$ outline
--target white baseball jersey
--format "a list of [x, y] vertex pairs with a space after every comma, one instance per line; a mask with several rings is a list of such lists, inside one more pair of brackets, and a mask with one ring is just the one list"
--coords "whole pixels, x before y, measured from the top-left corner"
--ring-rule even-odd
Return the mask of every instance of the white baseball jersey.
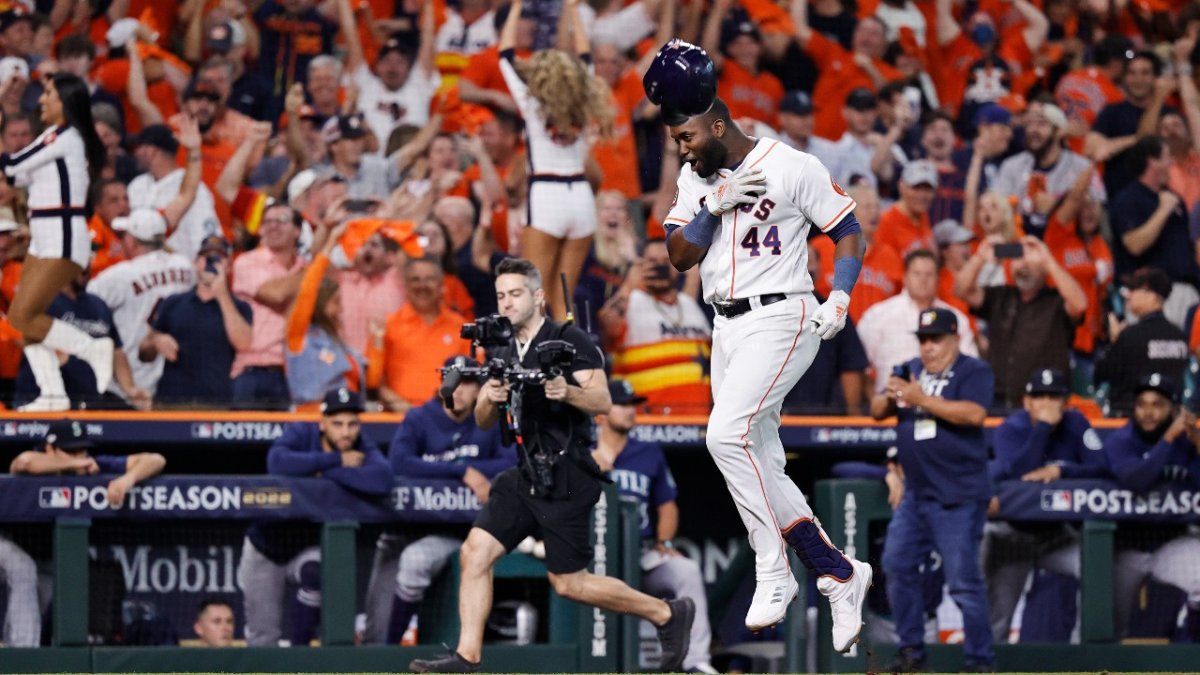
[[[222, 231], [216, 215], [214, 198], [208, 187], [200, 183], [193, 203], [183, 216], [166, 244], [190, 261], [198, 252], [201, 244], [208, 235], [221, 235]], [[135, 177], [128, 186], [128, 192], [131, 210], [142, 208], [163, 209], [179, 194], [185, 171], [181, 167], [156, 181], [148, 172]]]
[[[756, 203], [724, 213], [711, 245], [700, 265], [704, 299], [710, 303], [774, 293], [798, 294], [811, 292], [814, 286], [807, 270], [807, 240], [811, 224], [826, 232], [854, 210], [856, 204], [834, 180], [818, 159], [776, 140], [760, 139], [741, 164], [747, 169], [759, 169], [766, 177], [766, 190]], [[685, 163], [678, 179], [675, 203], [666, 219], [667, 223], [683, 225], [691, 221], [704, 205], [706, 196], [724, 182], [732, 172], [724, 169], [704, 180]]]
[[398, 126], [406, 124], [422, 127], [428, 122], [430, 102], [440, 85], [441, 79], [435, 69], [425, 74], [419, 65], [414, 64], [407, 79], [399, 89], [389, 90], [383, 83], [364, 63], [351, 76], [359, 91], [358, 107], [362, 112], [367, 123], [379, 142], [379, 149], [375, 154], [382, 156], [392, 131]]
[[159, 302], [169, 296], [190, 290], [195, 285], [195, 276], [190, 258], [160, 250], [150, 252], [107, 268], [89, 282], [87, 291], [101, 298], [110, 308], [132, 370], [135, 384], [153, 395], [158, 381], [161, 376], [164, 362], [161, 356], [149, 363], [143, 362], [138, 358], [139, 345], [149, 331], [151, 317]]
[[460, 13], [447, 9], [445, 21], [437, 32], [435, 40], [435, 49], [441, 59], [442, 54], [454, 54], [468, 57], [485, 49], [496, 43], [497, 35], [494, 26], [494, 12], [490, 10], [480, 16], [468, 26]]

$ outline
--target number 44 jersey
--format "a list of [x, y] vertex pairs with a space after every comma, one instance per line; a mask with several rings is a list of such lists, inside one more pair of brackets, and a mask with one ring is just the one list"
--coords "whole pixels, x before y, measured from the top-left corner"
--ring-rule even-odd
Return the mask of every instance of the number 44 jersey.
[[772, 139], [760, 139], [736, 170], [723, 169], [706, 179], [696, 174], [688, 164], [682, 167], [677, 183], [677, 195], [666, 222], [682, 226], [691, 221], [704, 207], [704, 199], [736, 171], [758, 169], [766, 176], [766, 190], [756, 202], [724, 213], [711, 245], [700, 266], [704, 299], [709, 303], [774, 293], [800, 294], [813, 291], [813, 283], [807, 270], [807, 241], [811, 225], [826, 233], [854, 210], [856, 204], [832, 178], [824, 165], [815, 157]]

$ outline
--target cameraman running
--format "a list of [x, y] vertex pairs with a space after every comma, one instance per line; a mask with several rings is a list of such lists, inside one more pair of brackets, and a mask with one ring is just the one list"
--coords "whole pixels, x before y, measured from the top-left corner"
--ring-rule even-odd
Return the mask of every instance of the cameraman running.
[[662, 670], [678, 671], [686, 654], [695, 605], [689, 597], [665, 602], [633, 589], [617, 578], [592, 575], [586, 568], [593, 555], [588, 536], [589, 516], [601, 493], [602, 474], [590, 455], [595, 415], [608, 412], [611, 402], [601, 354], [582, 330], [545, 318], [543, 281], [535, 265], [524, 260], [506, 259], [497, 266], [495, 284], [500, 312], [512, 322], [513, 338], [507, 346], [490, 348], [488, 359], [502, 358], [508, 365], [545, 371], [554, 354], [573, 354], [559, 376], [547, 378], [542, 386], [524, 382], [514, 385], [491, 378], [484, 386], [474, 411], [479, 428], [508, 423], [505, 407], [510, 404], [519, 435], [519, 465], [496, 476], [490, 496], [461, 549], [461, 583], [459, 591], [460, 635], [457, 650], [435, 660], [414, 660], [409, 667], [414, 672], [477, 672], [480, 668], [484, 625], [492, 605], [492, 568], [500, 558], [530, 534], [545, 541], [548, 578], [558, 595], [607, 610], [636, 615], [656, 624], [663, 651]]

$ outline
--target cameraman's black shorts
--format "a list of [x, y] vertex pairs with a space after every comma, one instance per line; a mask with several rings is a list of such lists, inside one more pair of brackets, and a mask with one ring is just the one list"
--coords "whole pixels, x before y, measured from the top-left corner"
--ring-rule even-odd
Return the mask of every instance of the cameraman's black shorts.
[[545, 563], [549, 572], [556, 574], [568, 574], [585, 569], [592, 559], [593, 551], [590, 541], [590, 515], [602, 491], [599, 481], [568, 458], [562, 458], [555, 468], [556, 480], [555, 499], [530, 495], [530, 486], [517, 466], [502, 472], [493, 480], [489, 498], [473, 525], [491, 533], [510, 552], [529, 535], [544, 541], [546, 553]]

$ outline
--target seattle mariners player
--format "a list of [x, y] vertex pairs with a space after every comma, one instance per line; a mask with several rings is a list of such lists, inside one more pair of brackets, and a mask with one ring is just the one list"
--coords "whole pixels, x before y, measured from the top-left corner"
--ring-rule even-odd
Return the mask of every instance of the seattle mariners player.
[[[649, 100], [662, 106], [664, 118], [686, 164], [678, 177], [676, 200], [665, 222], [671, 263], [682, 272], [700, 264], [704, 297], [715, 309], [711, 369], [714, 404], [707, 431], [707, 448], [726, 480], [755, 550], [757, 589], [744, 623], [754, 632], [781, 622], [799, 589], [784, 552], [790, 544], [817, 578], [818, 589], [831, 600], [834, 649], [844, 653], [859, 639], [862, 605], [873, 574], [869, 564], [849, 559], [832, 546], [798, 487], [786, 476], [783, 446], [778, 435], [782, 400], [815, 358], [820, 339], [832, 339], [845, 325], [849, 296], [861, 267], [861, 229], [853, 213], [855, 204], [816, 158], [777, 141], [747, 137], [732, 120], [726, 103], [707, 92], [716, 91], [712, 64], [702, 49], [675, 39], [660, 50], [643, 80]], [[835, 241], [835, 277], [829, 299], [818, 307], [807, 267], [807, 234], [813, 224]]]

